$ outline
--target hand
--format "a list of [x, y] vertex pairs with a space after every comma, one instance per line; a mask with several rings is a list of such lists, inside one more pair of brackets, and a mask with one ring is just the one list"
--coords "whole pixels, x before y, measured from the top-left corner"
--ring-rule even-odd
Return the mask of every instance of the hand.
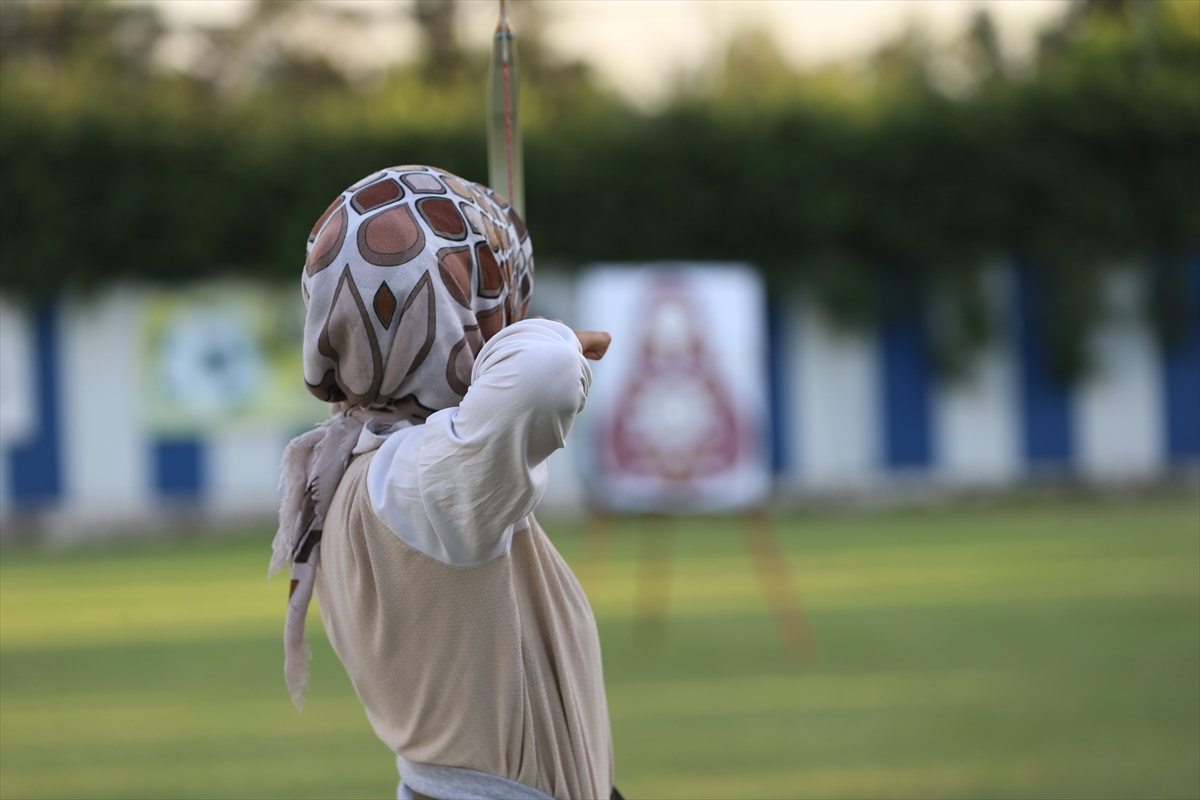
[[[600, 360], [605, 354], [611, 342], [611, 335], [606, 332], [598, 331], [583, 331], [573, 330], [581, 345], [585, 358], [592, 360]], [[562, 320], [555, 319], [551, 321], [562, 324]], [[536, 316], [531, 319], [546, 319], [540, 316]]]
[[582, 347], [585, 358], [592, 360], [600, 360], [605, 354], [611, 342], [611, 334], [601, 331], [581, 331], [575, 330], [574, 332]]

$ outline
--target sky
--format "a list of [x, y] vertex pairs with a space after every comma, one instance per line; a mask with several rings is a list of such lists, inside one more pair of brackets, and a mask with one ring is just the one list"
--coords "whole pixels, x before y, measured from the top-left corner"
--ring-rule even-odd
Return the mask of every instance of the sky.
[[[978, 9], [986, 8], [994, 18], [1007, 57], [1018, 64], [1029, 56], [1039, 31], [1064, 13], [1067, 0], [543, 0], [544, 37], [552, 52], [566, 60], [581, 60], [591, 65], [600, 77], [640, 105], [651, 106], [665, 98], [677, 82], [700, 76], [722, 54], [731, 38], [744, 31], [758, 29], [773, 35], [784, 58], [797, 66], [810, 67], [832, 62], [859, 61], [910, 26], [920, 26], [934, 43], [947, 43], [961, 35]], [[317, 0], [378, 16], [369, 41], [360, 43], [345, 55], [364, 70], [409, 59], [418, 46], [415, 26], [403, 12], [410, 2], [385, 0]], [[252, 0], [137, 0], [156, 4], [179, 37], [178, 58], [186, 59], [186, 29], [193, 25], [220, 26], [236, 24], [251, 8]], [[464, 46], [488, 47], [499, 9], [497, 0], [460, 0], [459, 37]]]

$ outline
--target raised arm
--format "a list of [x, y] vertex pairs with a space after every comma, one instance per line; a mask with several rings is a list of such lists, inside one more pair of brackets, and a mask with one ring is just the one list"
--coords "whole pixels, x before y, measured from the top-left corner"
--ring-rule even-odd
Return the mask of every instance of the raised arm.
[[577, 334], [559, 322], [536, 319], [516, 323], [500, 331], [482, 348], [475, 363], [472, 383], [459, 407], [432, 414], [425, 426], [417, 468], [420, 495], [424, 509], [452, 563], [461, 566], [484, 563], [507, 548], [506, 530], [529, 514], [545, 489], [547, 474], [546, 459], [562, 446], [577, 414], [583, 409], [592, 377], [581, 341], [601, 356], [607, 345], [607, 334]]

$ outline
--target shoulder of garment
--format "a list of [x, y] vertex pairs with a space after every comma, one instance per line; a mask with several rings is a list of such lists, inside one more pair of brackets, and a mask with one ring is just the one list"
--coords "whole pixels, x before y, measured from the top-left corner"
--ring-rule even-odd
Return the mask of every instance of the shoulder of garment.
[[436, 412], [423, 424], [391, 434], [375, 454], [367, 474], [368, 495], [376, 516], [396, 537], [428, 556], [455, 567], [478, 566], [508, 551], [513, 534], [528, 527], [527, 518], [544, 492], [548, 475], [547, 457], [563, 445], [576, 415], [584, 406], [592, 375], [574, 333], [564, 325], [546, 320], [529, 320], [504, 328], [480, 350], [473, 372], [473, 382], [460, 406]]

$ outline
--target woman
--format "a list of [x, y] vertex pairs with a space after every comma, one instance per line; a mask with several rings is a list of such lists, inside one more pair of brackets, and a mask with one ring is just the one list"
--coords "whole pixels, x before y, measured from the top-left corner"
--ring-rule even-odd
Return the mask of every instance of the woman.
[[309, 675], [303, 625], [310, 598], [316, 591], [325, 627], [378, 736], [397, 754], [401, 798], [604, 798], [614, 794], [612, 752], [597, 630], [586, 596], [531, 514], [546, 485], [548, 456], [560, 446], [585, 402], [592, 375], [584, 357], [600, 359], [610, 343], [607, 333], [573, 331], [558, 322], [525, 319], [532, 287], [532, 247], [524, 224], [504, 199], [490, 190], [429, 167], [406, 166], [385, 169], [348, 188], [324, 213], [312, 230], [301, 286], [307, 309], [303, 366], [308, 389], [331, 406], [331, 419], [290, 443], [282, 464], [285, 493], [271, 570], [291, 566], [291, 590], [285, 634], [285, 676], [294, 701], [300, 706]]

